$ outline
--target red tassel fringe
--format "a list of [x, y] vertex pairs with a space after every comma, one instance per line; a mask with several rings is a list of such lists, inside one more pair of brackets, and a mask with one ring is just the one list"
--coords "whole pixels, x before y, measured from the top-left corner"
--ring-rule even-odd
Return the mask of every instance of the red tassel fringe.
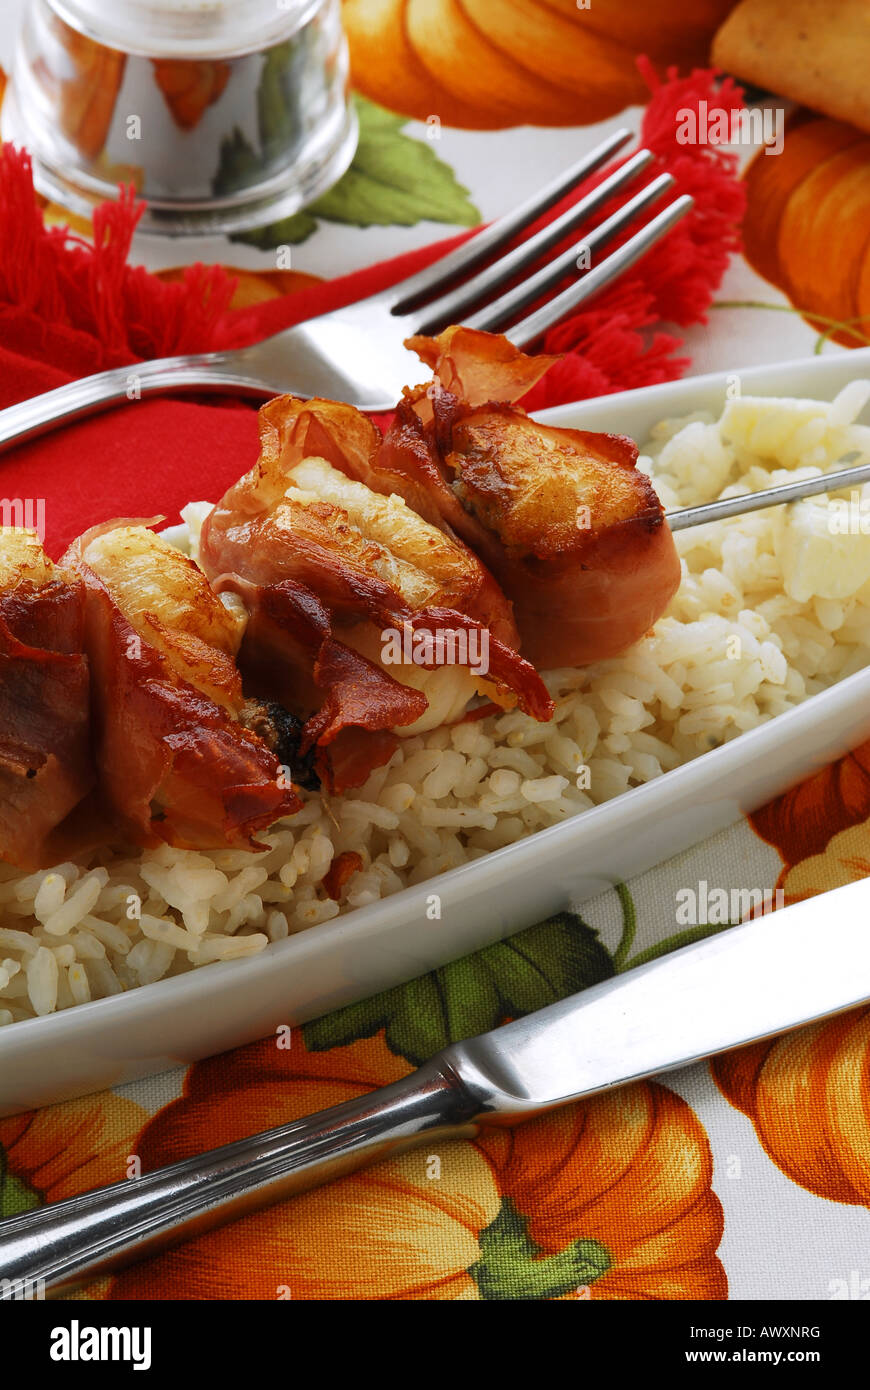
[[0, 331], [4, 348], [27, 355], [41, 345], [44, 359], [75, 376], [149, 358], [209, 349], [228, 310], [236, 282], [222, 267], [190, 266], [179, 282], [165, 283], [143, 268], [127, 265], [133, 235], [142, 212], [132, 188], [122, 189], [119, 201], [103, 203], [93, 214], [93, 245], [62, 227], [46, 227], [34, 193], [31, 162], [28, 154], [7, 144], [0, 146]]
[[[0, 145], [0, 347], [76, 376], [153, 357], [208, 350], [250, 340], [280, 326], [280, 301], [272, 301], [269, 330], [248, 311], [229, 311], [236, 281], [221, 267], [190, 266], [181, 280], [170, 284], [127, 262], [140, 210], [129, 187], [116, 202], [103, 204], [93, 215], [93, 245], [59, 227], [46, 228], [33, 191], [31, 163], [26, 153]], [[677, 111], [704, 101], [730, 111], [743, 106], [740, 87], [704, 69], [682, 78], [671, 68], [662, 82], [647, 58], [637, 60], [652, 95], [642, 123], [641, 141], [656, 156], [649, 177], [668, 171], [676, 181], [674, 195], [690, 193], [696, 208], [630, 273], [593, 303], [549, 332], [543, 348], [565, 354], [523, 402], [532, 409], [674, 379], [686, 368], [689, 359], [678, 355], [682, 340], [655, 325], [705, 323], [707, 310], [738, 243], [738, 230], [745, 199], [735, 157], [714, 146], [677, 144]], [[297, 320], [291, 297], [285, 322]], [[613, 204], [601, 210], [600, 221], [613, 210]]]

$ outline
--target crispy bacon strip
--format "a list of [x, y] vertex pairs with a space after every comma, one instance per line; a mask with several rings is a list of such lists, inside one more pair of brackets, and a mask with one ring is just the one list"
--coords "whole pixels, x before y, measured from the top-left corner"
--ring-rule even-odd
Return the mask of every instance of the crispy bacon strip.
[[399, 743], [392, 729], [408, 725], [420, 718], [428, 706], [424, 694], [398, 682], [373, 662], [334, 637], [330, 612], [314, 593], [291, 580], [260, 588], [228, 575], [217, 586], [243, 594], [251, 614], [239, 657], [250, 693], [267, 698], [276, 698], [288, 709], [308, 719], [303, 730], [302, 752], [317, 746], [317, 769], [322, 780], [334, 794], [363, 783], [373, 769], [389, 760]]
[[[432, 524], [443, 528], [458, 538], [467, 532], [467, 515], [451, 486], [447, 470], [442, 463], [435, 441], [435, 430], [425, 426], [420, 414], [410, 399], [404, 399], [398, 406], [391, 424], [373, 455], [365, 481], [376, 491], [396, 491], [423, 517]], [[486, 555], [476, 545], [472, 547], [481, 559]], [[435, 406], [440, 411], [442, 402], [440, 397]], [[456, 398], [450, 397], [451, 405]]]
[[222, 506], [259, 510], [278, 501], [286, 491], [289, 472], [306, 458], [322, 458], [351, 478], [366, 483], [369, 462], [377, 450], [381, 435], [369, 418], [350, 405], [318, 398], [304, 400], [290, 396], [280, 396], [265, 404], [259, 412], [260, 457], [257, 466], [226, 494]]
[[223, 845], [256, 846], [255, 834], [302, 805], [275, 756], [257, 736], [239, 725], [235, 717], [242, 700], [240, 683], [230, 656], [236, 635], [230, 618], [194, 564], [141, 526], [119, 526], [91, 531], [74, 543], [64, 560], [80, 577], [85, 589], [85, 642], [92, 664], [97, 766], [102, 794], [114, 817], [139, 844], [152, 845], [163, 841], [184, 848], [214, 848]]
[[94, 780], [90, 762], [88, 662], [82, 652], [83, 600], [81, 585], [56, 571], [32, 533], [6, 532], [0, 538], [0, 811], [0, 858], [23, 868], [38, 868], [52, 856], [49, 847], [52, 833], [87, 794]]
[[555, 362], [561, 360], [561, 355], [525, 355], [504, 336], [456, 325], [449, 327], [436, 337], [415, 336], [406, 340], [405, 346], [416, 352], [431, 369], [440, 388], [470, 405], [482, 405], [491, 400], [513, 403], [527, 393]]
[[363, 859], [356, 851], [343, 851], [333, 862], [328, 873], [324, 876], [323, 883], [327, 895], [337, 901], [340, 899], [349, 881], [353, 875], [363, 869]]
[[[546, 721], [552, 717], [554, 707], [553, 702], [534, 667], [509, 646], [490, 632], [487, 643], [489, 676], [499, 690], [512, 690], [517, 696], [521, 708], [536, 720]], [[434, 636], [481, 632], [483, 625], [465, 614], [450, 609], [431, 606], [416, 612], [399, 610], [402, 620], [413, 634], [422, 633]], [[435, 669], [438, 664], [437, 658], [430, 661], [423, 657], [417, 658], [426, 669]], [[381, 610], [382, 622], [395, 615], [397, 610]]]

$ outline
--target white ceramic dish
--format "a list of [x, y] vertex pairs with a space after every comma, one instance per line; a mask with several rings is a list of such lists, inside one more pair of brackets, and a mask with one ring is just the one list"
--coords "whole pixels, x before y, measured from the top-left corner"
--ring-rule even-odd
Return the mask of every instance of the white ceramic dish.
[[[0, 1029], [0, 1114], [7, 1114], [110, 1086], [225, 1050], [271, 1033], [281, 1024], [297, 1024], [416, 976], [588, 898], [713, 834], [870, 736], [870, 668], [852, 676], [776, 719], [613, 801], [428, 882], [279, 942], [247, 961], [214, 965], [130, 992]], [[702, 410], [720, 413], [731, 374], [719, 373], [542, 412], [548, 423], [626, 433], [641, 441], [659, 419]], [[850, 380], [870, 374], [870, 349], [750, 369], [739, 374], [743, 393], [831, 398]], [[441, 898], [441, 920], [427, 918], [427, 898], [434, 892]]]

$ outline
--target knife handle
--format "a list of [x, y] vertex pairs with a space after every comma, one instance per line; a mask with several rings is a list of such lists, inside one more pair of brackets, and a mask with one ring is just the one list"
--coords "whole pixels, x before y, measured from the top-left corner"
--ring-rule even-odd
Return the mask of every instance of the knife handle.
[[397, 1083], [278, 1128], [175, 1163], [153, 1172], [0, 1221], [0, 1299], [61, 1296], [91, 1280], [247, 1213], [424, 1143], [475, 1136], [476, 1101], [457, 1076], [435, 1060]]

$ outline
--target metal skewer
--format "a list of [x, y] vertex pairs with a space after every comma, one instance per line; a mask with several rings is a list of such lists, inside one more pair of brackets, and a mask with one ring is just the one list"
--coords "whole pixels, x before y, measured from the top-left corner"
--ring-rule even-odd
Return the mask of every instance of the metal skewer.
[[666, 516], [670, 529], [674, 532], [698, 525], [716, 521], [806, 497], [841, 490], [845, 487], [870, 481], [870, 463], [806, 479], [801, 479], [757, 492], [667, 512]]

